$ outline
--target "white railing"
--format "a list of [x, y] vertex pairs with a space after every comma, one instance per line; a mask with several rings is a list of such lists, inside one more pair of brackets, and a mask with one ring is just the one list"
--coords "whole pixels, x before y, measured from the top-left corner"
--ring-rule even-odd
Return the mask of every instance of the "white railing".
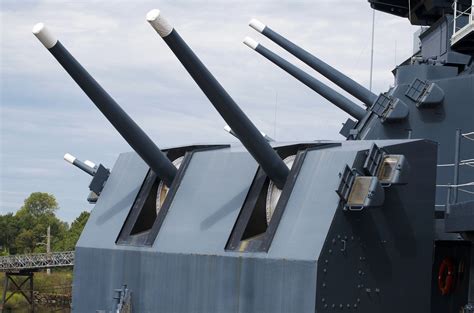
[[453, 9], [454, 13], [454, 17], [453, 24], [454, 22], [453, 30], [453, 34], [454, 34], [459, 30], [463, 27], [460, 27], [458, 30], [457, 24], [457, 19], [463, 16], [468, 16], [469, 18], [469, 24], [472, 24], [474, 21], [474, 16], [473, 18], [474, 10], [474, 3], [464, 11], [459, 11], [458, 8], [458, 0], [454, 0]]
[[[461, 166], [465, 168], [468, 167], [474, 168], [474, 158], [462, 160], [460, 159], [461, 143], [462, 139], [474, 142], [474, 132], [462, 133], [459, 128], [456, 132], [456, 138], [454, 158], [454, 163], [444, 164], [438, 164], [437, 167], [454, 167], [454, 179], [453, 184], [437, 184], [436, 187], [439, 188], [447, 188], [448, 195], [447, 196], [447, 205], [443, 205], [439, 204], [435, 206], [441, 207], [445, 207], [449, 204], [456, 203], [458, 198], [458, 191], [471, 195], [474, 195], [474, 181], [470, 182], [459, 183], [459, 175]], [[454, 197], [452, 200], [452, 193]]]

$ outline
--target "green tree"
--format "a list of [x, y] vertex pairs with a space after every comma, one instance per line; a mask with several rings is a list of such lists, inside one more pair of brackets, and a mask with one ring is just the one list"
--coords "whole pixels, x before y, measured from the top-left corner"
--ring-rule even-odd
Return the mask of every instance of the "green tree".
[[14, 214], [10, 213], [5, 215], [0, 215], [0, 255], [11, 254], [33, 253], [46, 252], [46, 240], [47, 228], [50, 227], [51, 243], [52, 251], [66, 251], [73, 250], [87, 221], [89, 216], [89, 212], [83, 212], [74, 220], [70, 228], [67, 223], [58, 219], [55, 214], [58, 208], [58, 204], [54, 196], [48, 193], [34, 192], [25, 200], [24, 205]]
[[32, 253], [36, 247], [36, 243], [37, 243], [36, 239], [32, 230], [30, 230], [24, 229], [24, 230], [20, 232], [15, 241], [15, 249], [17, 253]]
[[70, 251], [74, 249], [81, 234], [90, 215], [89, 212], [84, 211], [72, 222], [71, 226], [65, 235], [63, 240], [56, 243], [54, 247], [56, 251]]
[[40, 192], [33, 192], [26, 200], [25, 198], [24, 204], [20, 211], [23, 210], [34, 217], [40, 216], [44, 214], [50, 213], [54, 214], [58, 209], [58, 204], [54, 196], [51, 194]]
[[15, 246], [14, 253], [22, 253], [45, 252], [46, 248], [44, 244], [46, 241], [47, 227], [51, 226], [52, 247], [55, 242], [63, 240], [65, 234], [68, 229], [68, 225], [57, 218], [54, 213], [58, 208], [58, 204], [54, 196], [48, 193], [34, 192], [24, 201], [24, 205], [19, 209], [15, 215], [16, 223], [18, 231], [15, 241]]
[[19, 227], [16, 219], [12, 212], [5, 215], [0, 215], [0, 254], [7, 254], [14, 253], [15, 240], [19, 232]]

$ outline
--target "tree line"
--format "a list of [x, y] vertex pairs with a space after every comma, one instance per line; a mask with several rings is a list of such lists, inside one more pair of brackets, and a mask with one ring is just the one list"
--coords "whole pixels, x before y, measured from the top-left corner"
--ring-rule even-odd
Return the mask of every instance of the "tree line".
[[41, 253], [46, 252], [46, 237], [48, 225], [50, 227], [51, 251], [69, 251], [74, 250], [76, 244], [89, 216], [87, 211], [82, 212], [70, 225], [66, 222], [59, 220], [55, 214], [59, 207], [54, 195], [41, 192], [35, 192], [25, 199], [24, 204], [16, 213], [9, 213], [4, 215], [0, 215], [0, 255], [7, 255], [31, 253]]

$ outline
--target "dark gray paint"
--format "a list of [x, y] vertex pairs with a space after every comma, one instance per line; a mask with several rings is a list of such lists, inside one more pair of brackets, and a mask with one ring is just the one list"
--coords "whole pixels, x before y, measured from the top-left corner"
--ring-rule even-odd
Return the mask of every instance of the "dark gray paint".
[[337, 85], [358, 99], [363, 102], [366, 106], [370, 106], [376, 100], [377, 96], [367, 89], [344, 74], [324, 62], [279, 34], [267, 26], [263, 29], [262, 34], [264, 35], [305, 63], [312, 68], [317, 71]]
[[360, 121], [367, 113], [366, 111], [356, 104], [310, 75], [289, 62], [285, 60], [265, 47], [261, 44], [258, 44], [254, 51], [256, 51], [291, 75], [310, 88], [318, 93], [325, 98], [350, 115]]
[[170, 186], [177, 172], [176, 168], [147, 135], [114, 100], [73, 56], [69, 52], [59, 41], [49, 50], [50, 52], [97, 107], [121, 135], [163, 181], [168, 186]]
[[[474, 113], [474, 74], [453, 77], [449, 75], [457, 73], [456, 68], [444, 66], [418, 65], [406, 65], [398, 68], [396, 72], [397, 84], [394, 88], [390, 90], [390, 94], [400, 98], [407, 104], [410, 111], [407, 120], [397, 123], [383, 123], [374, 115], [363, 121], [357, 127], [359, 134], [358, 138], [363, 139], [406, 138], [411, 134], [411, 138], [427, 138], [439, 143], [438, 156], [438, 164], [453, 164], [455, 153], [455, 134], [458, 127], [464, 133], [474, 131], [473, 119]], [[445, 92], [445, 100], [441, 105], [431, 108], [418, 108], [413, 100], [404, 95], [414, 77], [434, 82]], [[454, 178], [454, 166], [450, 167], [439, 167], [437, 181], [439, 185], [453, 184]], [[463, 138], [461, 145], [461, 160], [473, 158], [474, 154], [474, 143]], [[459, 181], [462, 183], [474, 181], [474, 171], [466, 166], [460, 169]], [[442, 205], [446, 204], [447, 189], [441, 187], [437, 189], [436, 204]], [[474, 200], [473, 196], [466, 193], [459, 193], [459, 201]]]
[[289, 173], [289, 170], [277, 153], [273, 150], [261, 133], [235, 102], [227, 92], [186, 43], [174, 28], [169, 35], [163, 38], [166, 43], [176, 56], [190, 75], [233, 131], [237, 134], [237, 137], [247, 149], [274, 183], [282, 190]]

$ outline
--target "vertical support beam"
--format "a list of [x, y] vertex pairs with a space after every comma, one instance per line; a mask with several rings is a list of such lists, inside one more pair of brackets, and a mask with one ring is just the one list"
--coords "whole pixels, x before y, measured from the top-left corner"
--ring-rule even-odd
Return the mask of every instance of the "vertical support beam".
[[452, 189], [451, 184], [448, 184], [447, 192], [446, 203], [446, 209], [445, 214], [449, 215], [451, 212], [451, 206], [452, 202], [451, 199]]
[[375, 9], [373, 9], [372, 21], [372, 25], [371, 44], [371, 51], [370, 68], [370, 72], [369, 89], [372, 93], [373, 81], [373, 75], [374, 55], [374, 50], [375, 30]]
[[[47, 250], [48, 258], [51, 258], [51, 247], [50, 232], [51, 228], [49, 225], [47, 228], [47, 244], [46, 246]], [[50, 275], [51, 273], [51, 269], [49, 268], [47, 268], [47, 275]]]
[[474, 21], [474, 1], [471, 7], [470, 22], [471, 23], [473, 23]]
[[[17, 273], [11, 273], [5, 272], [5, 279], [2, 303], [2, 310], [0, 313], [4, 311], [5, 305], [8, 301], [11, 298], [17, 293], [21, 294], [25, 298], [28, 303], [30, 307], [30, 313], [35, 313], [33, 286], [34, 272], [21, 272], [21, 271]], [[14, 287], [9, 296], [7, 298], [7, 292], [10, 281]], [[19, 283], [12, 277], [16, 277], [14, 276], [25, 278]], [[24, 289], [29, 280], [29, 290]]]
[[458, 199], [458, 189], [457, 185], [459, 185], [459, 168], [460, 164], [461, 140], [462, 136], [461, 132], [461, 128], [456, 130], [455, 145], [454, 166], [454, 180], [453, 185], [454, 183], [453, 192], [453, 204], [457, 203]]
[[30, 311], [31, 313], [35, 313], [35, 307], [34, 292], [33, 275], [34, 275], [31, 271], [29, 274], [28, 272], [28, 277], [30, 285]]
[[4, 307], [6, 303], [6, 297], [7, 291], [9, 287], [9, 276], [7, 272], [5, 272], [4, 288], [2, 296], [2, 301], [1, 312], [5, 311], [4, 310]]
[[457, 29], [457, 0], [455, 0], [454, 3], [454, 17], [453, 24], [454, 22], [453, 29], [453, 34], [455, 34], [457, 30], [456, 27]]

